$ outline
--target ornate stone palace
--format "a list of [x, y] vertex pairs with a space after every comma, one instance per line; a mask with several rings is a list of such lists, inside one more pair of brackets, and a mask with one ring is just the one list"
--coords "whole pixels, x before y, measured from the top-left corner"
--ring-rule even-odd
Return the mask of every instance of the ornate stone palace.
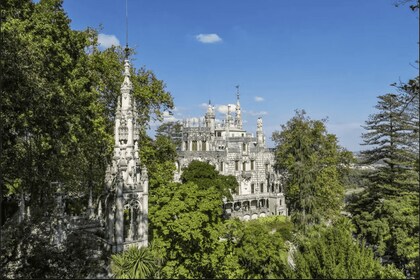
[[134, 99], [132, 97], [132, 84], [130, 80], [130, 64], [127, 58], [125, 62], [124, 80], [121, 86], [121, 96], [119, 97], [115, 119], [115, 125], [114, 136], [115, 140], [114, 153], [111, 166], [107, 169], [106, 180], [107, 194], [104, 200], [106, 207], [105, 213], [98, 213], [98, 216], [104, 215], [106, 235], [113, 252], [119, 252], [126, 249], [129, 245], [147, 246], [148, 242], [148, 176], [145, 167], [141, 168], [138, 151], [139, 149], [139, 128], [137, 122], [137, 113]]
[[209, 102], [207, 111], [203, 119], [198, 121], [184, 120], [182, 130], [182, 144], [178, 154], [177, 169], [174, 180], [179, 180], [183, 167], [188, 166], [191, 161], [198, 160], [210, 163], [223, 175], [234, 175], [237, 179], [239, 186], [231, 201], [224, 201], [224, 212], [227, 217], [238, 217], [242, 220], [246, 220], [273, 215], [288, 215], [283, 192], [282, 175], [274, 170], [274, 152], [266, 147], [262, 118], [258, 118], [257, 123], [256, 136], [244, 130], [239, 95], [238, 91], [234, 118], [231, 111], [232, 106], [228, 104], [228, 111], [222, 124], [216, 121], [215, 107]]

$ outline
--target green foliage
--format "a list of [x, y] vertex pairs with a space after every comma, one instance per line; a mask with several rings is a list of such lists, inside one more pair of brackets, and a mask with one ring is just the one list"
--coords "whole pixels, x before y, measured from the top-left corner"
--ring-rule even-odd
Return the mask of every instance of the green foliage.
[[36, 222], [32, 221], [26, 221], [12, 227], [2, 228], [1, 235], [2, 236], [0, 260], [0, 279], [28, 279], [33, 278], [37, 279], [46, 278], [60, 279], [71, 278], [75, 279], [84, 278], [100, 278], [107, 275], [105, 263], [108, 253], [102, 250], [102, 243], [98, 239], [79, 231], [64, 229], [66, 233], [67, 238], [59, 248], [51, 237], [55, 235], [55, 228], [51, 221], [51, 217], [44, 217]]
[[159, 126], [157, 130], [156, 131], [156, 136], [166, 136], [170, 138], [177, 148], [178, 149], [180, 148], [182, 141], [181, 136], [182, 138], [182, 124], [178, 121], [176, 122], [166, 122]]
[[[2, 123], [0, 136], [3, 147], [0, 164], [2, 170], [1, 185], [2, 193], [8, 193], [11, 204], [15, 201], [19, 192], [25, 193], [31, 199], [26, 204], [48, 211], [47, 207], [55, 191], [50, 182], [61, 181], [66, 192], [86, 195], [88, 189], [93, 189], [94, 194], [99, 194], [103, 189], [105, 171], [111, 155], [113, 144], [113, 118], [122, 80], [122, 66], [123, 53], [122, 49], [113, 47], [102, 51], [98, 49], [98, 30], [75, 31], [70, 28], [70, 20], [63, 9], [61, 0], [42, 0], [37, 3], [30, 1], [7, 0], [1, 2], [2, 18], [1, 32], [3, 40], [1, 61], [2, 71], [2, 92], [0, 118]], [[137, 101], [143, 127], [152, 118], [161, 119], [163, 110], [169, 110], [174, 106], [170, 93], [165, 91], [163, 82], [157, 79], [153, 72], [145, 69], [136, 70], [132, 68], [133, 93]]]
[[282, 132], [273, 132], [273, 139], [277, 144], [276, 153], [277, 168], [287, 172], [286, 195], [287, 202], [295, 222], [304, 227], [309, 224], [315, 224], [325, 220], [334, 218], [342, 207], [344, 190], [343, 185], [343, 178], [349, 163], [353, 160], [350, 153], [338, 146], [336, 136], [327, 133], [324, 122], [312, 120], [305, 116], [305, 111], [297, 111], [295, 116], [285, 125], [282, 125]]
[[111, 270], [114, 276], [118, 279], [142, 279], [151, 278], [154, 274], [157, 267], [157, 262], [154, 256], [149, 247], [143, 247], [139, 248], [136, 246], [131, 246], [125, 251], [119, 254], [111, 255]]
[[[105, 171], [111, 156], [113, 145], [113, 127], [116, 102], [123, 79], [122, 73], [124, 56], [121, 48], [114, 47], [101, 51], [98, 47], [98, 31], [91, 29], [76, 31], [71, 29], [69, 19], [62, 6], [63, 0], [42, 0], [36, 3], [29, 0], [5, 0], [0, 3], [2, 18], [1, 30], [2, 38], [2, 55], [0, 59], [1, 67], [0, 134], [3, 151], [0, 157], [0, 182], [2, 205], [2, 221], [13, 218], [21, 193], [26, 199], [25, 205], [31, 207], [32, 222], [37, 223], [45, 214], [53, 211], [54, 194], [57, 188], [51, 182], [61, 182], [67, 199], [67, 210], [76, 214], [87, 205], [87, 194], [91, 189], [96, 197], [103, 191]], [[151, 118], [162, 119], [163, 110], [170, 110], [174, 105], [170, 93], [165, 90], [165, 85], [150, 70], [133, 68], [131, 77], [134, 85], [133, 93], [137, 102], [143, 134]], [[79, 274], [69, 274], [48, 268], [51, 264], [61, 266], [64, 272], [74, 265], [58, 257], [57, 262], [48, 258], [46, 266], [41, 266], [38, 262], [25, 267], [22, 277], [68, 277], [85, 278], [89, 271], [80, 264]], [[157, 151], [158, 156], [167, 160], [175, 155], [170, 153], [170, 148]], [[54, 250], [48, 246], [44, 254], [56, 255]], [[168, 165], [159, 170], [172, 170]], [[77, 244], [71, 242], [69, 251]], [[7, 250], [17, 250], [10, 246]], [[80, 197], [73, 200], [71, 196]], [[87, 258], [90, 254], [82, 254]]]
[[418, 154], [415, 150], [416, 144], [418, 149], [418, 120], [418, 112], [402, 111], [404, 104], [400, 96], [393, 94], [387, 94], [379, 97], [379, 101], [376, 107], [379, 112], [370, 116], [364, 128], [369, 131], [362, 135], [365, 145], [369, 145], [371, 148], [361, 152], [365, 160], [364, 164], [373, 164], [381, 161], [384, 163], [369, 175], [369, 180], [372, 184], [372, 186], [379, 195], [387, 197], [397, 195], [401, 191], [417, 190], [419, 178], [414, 166], [418, 158]]
[[[381, 257], [388, 258], [399, 268], [403, 268], [412, 275], [418, 275], [419, 271], [419, 215], [418, 211], [419, 203], [419, 199], [418, 194], [405, 194], [400, 197], [389, 199], [381, 199], [378, 203], [371, 205], [368, 209], [360, 207], [357, 203], [349, 206], [354, 215], [353, 220], [357, 227], [359, 235], [366, 239], [368, 243], [374, 246], [376, 254]], [[364, 196], [368, 195], [368, 191], [361, 197], [356, 198], [364, 202]]]
[[221, 198], [225, 197], [228, 199], [232, 199], [232, 193], [234, 193], [238, 185], [236, 178], [232, 175], [220, 175], [213, 165], [206, 163], [194, 160], [189, 164], [187, 168], [184, 168], [181, 177], [181, 181], [184, 183], [188, 182], [192, 182], [196, 184], [201, 188], [206, 189], [212, 188], [216, 188], [220, 194]]
[[381, 165], [365, 176], [364, 180], [368, 182], [366, 191], [354, 196], [347, 207], [351, 213], [359, 235], [367, 240], [368, 244], [373, 246], [375, 253], [386, 261], [392, 263], [397, 267], [404, 270], [406, 276], [419, 277], [419, 247], [418, 243], [419, 235], [419, 214], [418, 210], [419, 204], [419, 156], [418, 152], [419, 142], [419, 120], [418, 77], [405, 84], [397, 86], [398, 94], [388, 94], [378, 97], [377, 112], [369, 117], [365, 128], [369, 131], [363, 134], [365, 145], [369, 145], [369, 149], [362, 152], [366, 164], [381, 163]]
[[170, 184], [160, 186], [156, 193], [157, 194], [153, 205], [150, 205], [150, 222], [152, 231], [153, 239], [166, 253], [165, 257], [166, 263], [161, 272], [168, 278], [204, 278], [212, 278], [210, 267], [210, 257], [218, 240], [218, 233], [216, 229], [222, 218], [222, 204], [219, 193], [213, 188], [205, 190], [200, 188], [192, 182], [183, 184]]
[[294, 268], [290, 271], [288, 277], [293, 278], [335, 279], [389, 278], [391, 279], [400, 278], [404, 278], [403, 273], [392, 266], [384, 267], [375, 259], [372, 250], [366, 247], [364, 242], [360, 243], [352, 237], [352, 233], [349, 229], [351, 226], [349, 220], [344, 220], [338, 222], [332, 226], [325, 226], [319, 225], [315, 226], [309, 230], [306, 236], [300, 236], [297, 240], [297, 249], [293, 254]]
[[240, 278], [245, 279], [249, 278], [253, 279], [270, 278], [284, 278], [286, 269], [287, 247], [285, 244], [286, 239], [290, 237], [292, 229], [292, 223], [283, 217], [268, 217], [246, 222], [242, 222], [236, 219], [225, 221], [220, 228], [220, 240], [217, 245], [217, 249], [212, 257], [215, 274], [215, 278], [232, 279], [236, 279]]

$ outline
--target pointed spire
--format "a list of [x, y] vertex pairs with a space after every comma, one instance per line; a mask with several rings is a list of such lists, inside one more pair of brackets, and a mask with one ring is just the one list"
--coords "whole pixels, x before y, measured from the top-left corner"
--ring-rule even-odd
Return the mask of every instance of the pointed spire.
[[263, 131], [263, 122], [262, 117], [259, 117], [257, 121], [257, 133], [256, 131], [257, 137], [257, 143], [263, 147], [265, 146], [265, 137]]
[[125, 52], [125, 59], [128, 60], [129, 53], [128, 40], [128, 5], [127, 0], [126, 1], [126, 46], [124, 50]]
[[240, 95], [239, 90], [239, 85], [236, 86], [237, 90], [237, 104], [239, 104]]
[[240, 100], [239, 85], [236, 86], [237, 90], [237, 98], [236, 111], [235, 124], [237, 128], [242, 129], [242, 120], [241, 113]]

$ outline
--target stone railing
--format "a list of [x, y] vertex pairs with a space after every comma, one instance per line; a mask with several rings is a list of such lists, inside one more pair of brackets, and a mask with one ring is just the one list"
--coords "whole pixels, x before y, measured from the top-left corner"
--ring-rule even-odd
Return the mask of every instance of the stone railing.
[[232, 203], [234, 202], [246, 200], [254, 200], [272, 198], [285, 196], [284, 195], [283, 193], [273, 193], [269, 192], [271, 193], [258, 193], [242, 195], [233, 195], [233, 201], [227, 201]]

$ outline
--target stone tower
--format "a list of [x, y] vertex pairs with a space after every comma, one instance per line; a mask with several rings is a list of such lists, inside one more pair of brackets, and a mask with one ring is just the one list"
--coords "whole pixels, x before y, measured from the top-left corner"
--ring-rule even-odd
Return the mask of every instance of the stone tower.
[[263, 146], [261, 147], [265, 146], [265, 137], [263, 131], [263, 122], [261, 117], [260, 116], [257, 120], [257, 133], [256, 131], [257, 137], [257, 141], [258, 145]]
[[214, 131], [215, 123], [215, 116], [214, 109], [215, 111], [214, 105], [213, 107], [209, 99], [209, 102], [207, 112], [205, 115], [205, 126], [213, 129]]
[[113, 252], [121, 252], [130, 245], [143, 246], [147, 246], [148, 242], [148, 179], [147, 170], [141, 167], [139, 157], [139, 126], [137, 122], [137, 115], [135, 102], [132, 96], [132, 91], [133, 87], [130, 78], [130, 63], [127, 56], [125, 60], [124, 80], [121, 86], [121, 95], [118, 99], [118, 103], [116, 112], [114, 136], [115, 140], [114, 151], [112, 162], [108, 169], [106, 182], [108, 195], [106, 201], [107, 215], [106, 224], [108, 241], [111, 246]]
[[237, 92], [237, 96], [236, 111], [235, 122], [235, 126], [239, 129], [243, 129], [242, 125], [243, 125], [242, 121], [241, 110], [240, 103], [239, 86], [237, 86], [238, 91]]

